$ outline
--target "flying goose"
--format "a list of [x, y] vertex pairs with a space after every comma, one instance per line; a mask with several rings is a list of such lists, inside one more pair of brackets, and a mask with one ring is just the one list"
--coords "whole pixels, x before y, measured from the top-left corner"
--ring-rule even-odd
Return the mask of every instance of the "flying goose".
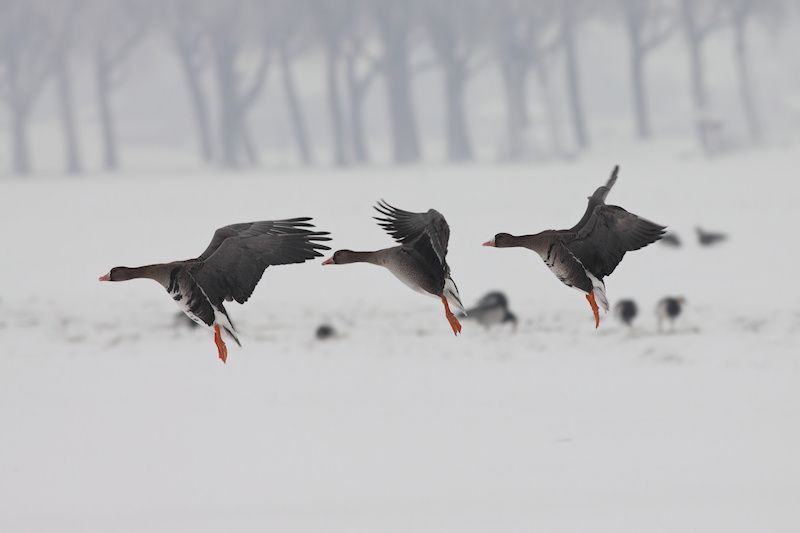
[[185, 314], [193, 321], [212, 330], [219, 357], [224, 363], [227, 359], [227, 348], [222, 338], [223, 332], [241, 346], [232, 323], [223, 303], [234, 300], [242, 305], [248, 300], [268, 266], [299, 263], [321, 256], [320, 250], [331, 249], [319, 242], [329, 241], [328, 232], [315, 231], [310, 218], [294, 218], [285, 220], [252, 222], [229, 225], [216, 230], [210, 244], [201, 255], [193, 259], [136, 267], [115, 267], [98, 279], [102, 281], [123, 281], [140, 278], [153, 279], [162, 285]]
[[354, 263], [369, 263], [384, 267], [412, 290], [438, 298], [443, 304], [446, 317], [455, 335], [461, 332], [462, 326], [451, 309], [451, 305], [460, 311], [464, 311], [457, 288], [451, 277], [446, 260], [450, 229], [442, 214], [433, 209], [423, 213], [416, 213], [398, 209], [381, 200], [374, 208], [383, 216], [375, 217], [380, 227], [386, 230], [400, 245], [375, 251], [353, 251], [344, 249], [336, 251], [331, 258], [324, 261], [322, 265], [338, 265]]
[[584, 215], [574, 227], [566, 230], [548, 230], [532, 235], [514, 236], [507, 233], [500, 233], [483, 245], [500, 248], [523, 247], [537, 252], [550, 269], [564, 284], [584, 292], [594, 315], [596, 328], [600, 326], [598, 301], [606, 312], [609, 308], [603, 278], [610, 275], [621, 261], [626, 252], [636, 250], [656, 241], [663, 235], [665, 227], [639, 217], [618, 206], [608, 205], [604, 201], [617, 179], [619, 166], [615, 166], [607, 183], [597, 189], [588, 199], [588, 204]]

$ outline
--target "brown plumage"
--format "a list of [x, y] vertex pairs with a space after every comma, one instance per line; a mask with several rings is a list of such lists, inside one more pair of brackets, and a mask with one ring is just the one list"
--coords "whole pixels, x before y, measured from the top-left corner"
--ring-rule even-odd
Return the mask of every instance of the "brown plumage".
[[359, 263], [369, 263], [384, 267], [413, 290], [439, 298], [444, 305], [446, 317], [455, 335], [461, 332], [461, 326], [454, 313], [450, 310], [451, 305], [460, 311], [464, 310], [455, 284], [450, 275], [450, 269], [446, 260], [450, 229], [443, 215], [433, 208], [421, 214], [398, 209], [381, 200], [374, 208], [382, 215], [374, 219], [401, 245], [375, 251], [359, 252], [348, 250], [337, 250], [332, 257], [324, 262], [325, 265]]
[[321, 250], [330, 250], [320, 242], [330, 241], [328, 232], [315, 231], [311, 218], [295, 218], [285, 220], [253, 222], [229, 225], [217, 230], [205, 251], [197, 258], [132, 268], [115, 266], [108, 274], [100, 277], [100, 281], [122, 281], [140, 278], [153, 279], [163, 286], [187, 316], [197, 323], [213, 330], [220, 360], [226, 361], [227, 349], [222, 338], [223, 331], [240, 345], [235, 329], [223, 304], [227, 300], [243, 304], [249, 299], [268, 266], [299, 263], [322, 256]]
[[564, 284], [584, 292], [594, 314], [596, 326], [599, 326], [599, 303], [607, 312], [608, 306], [603, 279], [614, 271], [627, 252], [637, 250], [661, 238], [666, 228], [626, 211], [622, 207], [605, 204], [606, 198], [617, 179], [619, 167], [615, 166], [606, 184], [598, 188], [588, 199], [588, 204], [583, 216], [575, 226], [566, 230], [547, 230], [534, 235], [515, 236], [505, 233], [498, 234], [483, 245], [497, 247], [525, 247], [538, 253], [550, 269]]

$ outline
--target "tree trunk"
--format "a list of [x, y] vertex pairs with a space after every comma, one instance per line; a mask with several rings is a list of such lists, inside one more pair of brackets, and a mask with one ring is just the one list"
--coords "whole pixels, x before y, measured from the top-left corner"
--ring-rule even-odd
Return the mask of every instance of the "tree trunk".
[[399, 164], [405, 164], [420, 161], [420, 149], [416, 118], [412, 98], [411, 81], [407, 45], [404, 41], [405, 37], [393, 39], [386, 39], [385, 44], [385, 63], [384, 76], [387, 93], [392, 129], [392, 144], [394, 161]]
[[359, 81], [356, 71], [356, 61], [354, 57], [348, 56], [346, 62], [346, 76], [349, 99], [350, 131], [353, 156], [357, 162], [363, 164], [369, 162], [369, 153], [365, 138], [363, 122], [364, 89]]
[[737, 16], [734, 21], [734, 42], [738, 84], [743, 107], [745, 112], [745, 119], [749, 137], [752, 144], [757, 145], [762, 141], [762, 128], [754, 97], [746, 40], [746, 16]]
[[301, 160], [304, 165], [309, 165], [313, 163], [313, 157], [308, 136], [302, 108], [300, 103], [295, 84], [291, 67], [291, 63], [285, 46], [279, 47], [279, 56], [282, 73], [283, 84], [292, 123], [294, 134]]
[[101, 44], [95, 51], [95, 75], [98, 109], [100, 121], [103, 149], [103, 165], [106, 170], [111, 171], [117, 170], [119, 166], [116, 135], [110, 103], [111, 82], [110, 77], [110, 66], [104, 49]]
[[226, 168], [238, 168], [240, 163], [238, 155], [238, 150], [241, 134], [239, 123], [239, 107], [234, 68], [234, 49], [229, 37], [223, 31], [217, 30], [213, 38], [214, 65], [218, 90], [219, 104], [219, 147], [220, 165]]
[[62, 128], [63, 132], [65, 153], [65, 171], [70, 174], [78, 174], [82, 172], [83, 168], [80, 152], [79, 139], [75, 119], [74, 101], [72, 94], [72, 82], [68, 56], [67, 52], [62, 52], [56, 60], [55, 69], [56, 90], [59, 103]]
[[574, 14], [571, 0], [564, 0], [564, 5], [562, 33], [566, 65], [566, 78], [569, 106], [576, 143], [579, 148], [584, 149], [590, 146], [586, 127], [581, 94], [574, 26]]
[[195, 121], [200, 155], [204, 162], [209, 163], [213, 162], [213, 146], [209, 112], [205, 94], [203, 90], [200, 73], [193, 57], [193, 51], [190, 45], [180, 36], [175, 37], [179, 59], [188, 89]]
[[525, 154], [524, 138], [525, 130], [528, 124], [528, 119], [526, 91], [526, 84], [527, 72], [525, 68], [512, 62], [504, 61], [501, 65], [501, 70], [505, 95], [506, 111], [507, 143], [507, 158], [513, 160], [520, 160]]
[[557, 109], [558, 109], [551, 84], [551, 78], [544, 61], [537, 61], [535, 65], [537, 76], [542, 94], [542, 101], [546, 118], [547, 129], [551, 144], [550, 148], [551, 156], [560, 157], [565, 153], [561, 142], [562, 136], [560, 125], [557, 115]]
[[631, 85], [633, 100], [636, 137], [642, 140], [650, 138], [652, 134], [650, 123], [649, 110], [647, 103], [646, 87], [644, 69], [644, 63], [646, 52], [642, 42], [641, 29], [641, 23], [632, 13], [626, 13], [626, 19], [627, 33], [630, 53]]
[[339, 78], [338, 73], [339, 57], [337, 44], [333, 42], [328, 42], [326, 53], [326, 69], [328, 96], [328, 102], [330, 114], [331, 126], [331, 132], [334, 148], [334, 158], [336, 166], [346, 166], [348, 163], [348, 159], [345, 141], [346, 137], [339, 86]]
[[652, 135], [649, 113], [647, 102], [646, 88], [644, 70], [644, 52], [641, 46], [633, 46], [632, 42], [631, 51], [631, 77], [635, 117], [636, 135], [640, 140], [649, 139]]
[[471, 161], [473, 157], [473, 149], [469, 137], [465, 109], [465, 101], [466, 76], [462, 64], [456, 61], [450, 61], [445, 66], [445, 90], [446, 114], [446, 127], [448, 160], [455, 162]]
[[702, 44], [703, 38], [698, 29], [693, 10], [692, 0], [682, 0], [681, 7], [684, 28], [689, 56], [690, 75], [692, 99], [695, 115], [694, 119], [697, 138], [702, 147], [707, 153], [710, 149], [709, 140], [706, 134], [707, 95], [702, 54]]
[[32, 169], [30, 159], [30, 154], [28, 140], [28, 114], [23, 105], [12, 105], [10, 107], [12, 126], [12, 160], [14, 173], [21, 175], [29, 175]]
[[5, 50], [5, 74], [8, 87], [7, 104], [11, 122], [11, 148], [13, 173], [20, 175], [28, 175], [31, 171], [31, 166], [27, 127], [28, 113], [28, 107], [25, 101], [25, 96], [19, 86], [19, 66], [16, 52], [12, 42], [10, 47]]
[[244, 116], [240, 115], [238, 123], [239, 127], [238, 135], [239, 145], [247, 162], [251, 166], [257, 166], [260, 161], [246, 118]]

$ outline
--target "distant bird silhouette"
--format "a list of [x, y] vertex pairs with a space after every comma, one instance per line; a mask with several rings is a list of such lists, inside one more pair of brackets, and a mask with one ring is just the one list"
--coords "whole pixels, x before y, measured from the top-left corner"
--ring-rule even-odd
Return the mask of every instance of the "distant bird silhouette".
[[697, 235], [699, 244], [703, 246], [712, 246], [724, 241], [728, 238], [726, 234], [718, 232], [708, 232], [704, 230], [698, 226], [696, 230]]
[[628, 326], [632, 326], [632, 323], [638, 313], [638, 308], [635, 302], [630, 299], [623, 299], [618, 302], [615, 307], [615, 313], [623, 323], [624, 323]]
[[315, 336], [317, 340], [327, 340], [335, 337], [337, 333], [335, 329], [332, 325], [328, 324], [322, 324], [316, 329]]
[[464, 318], [474, 320], [487, 329], [493, 326], [502, 324], [511, 323], [515, 331], [518, 323], [517, 315], [510, 311], [508, 300], [504, 293], [497, 291], [492, 291], [483, 296], [473, 308], [467, 310], [465, 314], [460, 314], [459, 318]]
[[671, 331], [674, 331], [674, 322], [681, 314], [686, 300], [682, 297], [664, 297], [658, 302], [656, 310], [658, 321], [658, 327], [659, 331], [662, 331], [662, 325], [665, 320], [669, 321]]
[[548, 230], [532, 235], [515, 236], [507, 233], [499, 233], [483, 245], [500, 248], [522, 247], [530, 249], [540, 256], [554, 275], [563, 283], [584, 293], [595, 319], [595, 328], [600, 327], [599, 308], [609, 310], [603, 279], [614, 271], [627, 252], [638, 250], [660, 239], [664, 232], [665, 227], [646, 220], [618, 206], [607, 205], [605, 201], [618, 176], [619, 167], [615, 166], [606, 184], [597, 188], [588, 199], [588, 205], [580, 221], [572, 229], [558, 230]]
[[664, 245], [677, 248], [682, 246], [681, 241], [677, 234], [672, 232], [669, 232], [662, 236], [659, 242]]

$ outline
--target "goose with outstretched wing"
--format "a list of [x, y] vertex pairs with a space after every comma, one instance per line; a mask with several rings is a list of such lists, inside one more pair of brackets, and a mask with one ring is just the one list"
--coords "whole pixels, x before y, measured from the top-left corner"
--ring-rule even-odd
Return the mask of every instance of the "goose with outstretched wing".
[[331, 258], [323, 262], [324, 265], [336, 265], [356, 263], [369, 263], [384, 267], [410, 288], [418, 292], [438, 298], [443, 303], [446, 317], [455, 335], [461, 332], [462, 326], [452, 311], [451, 306], [460, 311], [464, 311], [457, 288], [450, 275], [450, 269], [446, 261], [450, 229], [443, 215], [432, 208], [422, 214], [395, 208], [382, 200], [374, 207], [381, 216], [375, 217], [379, 225], [397, 241], [400, 245], [374, 251], [354, 251], [345, 249], [336, 251]]
[[155, 280], [163, 286], [186, 315], [198, 324], [212, 330], [220, 359], [225, 362], [227, 358], [227, 348], [222, 337], [223, 333], [240, 345], [235, 329], [224, 306], [224, 301], [235, 301], [242, 304], [249, 299], [268, 266], [302, 263], [322, 255], [321, 251], [331, 249], [321, 243], [330, 240], [328, 232], [316, 231], [309, 217], [283, 220], [251, 222], [231, 225], [216, 230], [211, 242], [203, 253], [194, 259], [136, 267], [115, 267], [107, 274], [100, 277], [99, 281], [121, 281], [143, 278]]
[[665, 227], [646, 220], [618, 206], [608, 205], [604, 201], [618, 178], [619, 167], [615, 166], [606, 184], [598, 188], [588, 199], [587, 209], [578, 224], [568, 230], [548, 230], [532, 235], [513, 236], [507, 233], [500, 233], [483, 245], [500, 248], [523, 247], [537, 252], [553, 273], [566, 285], [583, 291], [595, 317], [595, 326], [599, 327], [599, 306], [608, 311], [609, 307], [603, 279], [614, 271], [627, 252], [637, 250], [660, 239], [664, 233]]

